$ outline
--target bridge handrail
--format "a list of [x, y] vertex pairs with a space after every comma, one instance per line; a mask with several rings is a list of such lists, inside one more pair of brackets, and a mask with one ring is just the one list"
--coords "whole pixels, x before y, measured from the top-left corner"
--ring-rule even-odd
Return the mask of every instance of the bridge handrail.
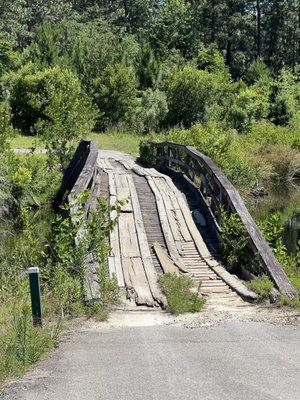
[[56, 207], [61, 204], [66, 194], [69, 196], [79, 195], [82, 191], [88, 187], [92, 178], [92, 173], [96, 165], [97, 158], [98, 154], [98, 150], [97, 143], [93, 141], [82, 140], [79, 144], [69, 164], [64, 173], [61, 186], [57, 194], [54, 204]]
[[[170, 141], [158, 142], [149, 142], [152, 147], [156, 150], [155, 158], [157, 164], [161, 164], [170, 169], [175, 169], [171, 167], [174, 164], [194, 182], [197, 175], [200, 181], [199, 190], [206, 200], [209, 199], [211, 208], [217, 220], [220, 215], [220, 204], [222, 204], [227, 211], [234, 212], [238, 214], [249, 236], [250, 244], [259, 257], [264, 268], [279, 290], [289, 297], [295, 297], [297, 294], [279, 263], [270, 247], [262, 235], [257, 225], [248, 211], [242, 198], [239, 193], [227, 177], [213, 161], [211, 158], [201, 153], [193, 147], [180, 144]], [[186, 160], [181, 156], [182, 152]]]

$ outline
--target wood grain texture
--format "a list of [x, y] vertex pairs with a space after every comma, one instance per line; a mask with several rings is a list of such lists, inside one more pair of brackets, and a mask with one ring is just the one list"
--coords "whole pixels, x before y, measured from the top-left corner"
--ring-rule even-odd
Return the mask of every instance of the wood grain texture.
[[[249, 236], [250, 243], [254, 250], [258, 255], [266, 272], [282, 292], [289, 297], [294, 298], [297, 294], [271, 249], [259, 230], [255, 222], [247, 209], [243, 200], [235, 188], [218, 166], [208, 157], [203, 154], [192, 147], [166, 141], [161, 143], [151, 143], [157, 150], [157, 161], [163, 163], [163, 165], [172, 169], [172, 165], [182, 168], [193, 181], [194, 173], [200, 173], [205, 178], [201, 181], [205, 196], [210, 196], [213, 200], [213, 205], [219, 203], [224, 205], [226, 209], [239, 215], [246, 230]], [[194, 161], [190, 165], [180, 158], [179, 154], [184, 154]], [[177, 157], [171, 156], [170, 148]]]

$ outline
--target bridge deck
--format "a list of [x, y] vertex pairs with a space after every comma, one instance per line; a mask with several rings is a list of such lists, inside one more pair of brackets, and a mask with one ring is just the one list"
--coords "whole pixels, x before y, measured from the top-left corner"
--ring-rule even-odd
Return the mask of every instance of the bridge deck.
[[[205, 296], [208, 304], [219, 302], [231, 303], [236, 306], [241, 306], [245, 304], [242, 300], [220, 277], [210, 265], [218, 265], [218, 261], [208, 249], [202, 236], [196, 226], [191, 214], [186, 197], [173, 182], [169, 176], [163, 174], [152, 168], [143, 168], [128, 158], [105, 158], [99, 152], [98, 165], [105, 189], [102, 188], [102, 195], [108, 195], [110, 204], [114, 204], [118, 199], [124, 202], [117, 224], [110, 236], [111, 252], [109, 258], [110, 274], [116, 274], [119, 286], [123, 288], [127, 298], [138, 305], [155, 306], [167, 304], [158, 283], [159, 277], [168, 266], [176, 269], [177, 265], [189, 275], [197, 285], [201, 294]], [[167, 261], [167, 265], [162, 264], [154, 249], [156, 242]], [[117, 218], [113, 213], [110, 218]], [[209, 233], [204, 227], [203, 232]]]

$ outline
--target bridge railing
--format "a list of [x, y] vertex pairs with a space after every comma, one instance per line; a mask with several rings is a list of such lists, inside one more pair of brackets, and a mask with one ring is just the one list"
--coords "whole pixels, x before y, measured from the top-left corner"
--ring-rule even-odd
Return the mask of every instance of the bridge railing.
[[58, 192], [55, 200], [53, 205], [57, 206], [61, 204], [65, 196], [77, 196], [86, 189], [90, 186], [93, 177], [93, 173], [95, 168], [98, 154], [98, 150], [97, 143], [93, 141], [82, 140], [79, 144], [67, 168], [64, 173], [61, 186]]
[[296, 297], [296, 292], [287, 277], [271, 249], [259, 230], [255, 222], [247, 209], [241, 196], [226, 176], [212, 160], [212, 159], [198, 151], [193, 147], [183, 145], [168, 141], [159, 143], [149, 142], [152, 147], [157, 164], [169, 169], [185, 174], [197, 187], [213, 215], [217, 223], [220, 223], [221, 211], [221, 206], [228, 212], [238, 214], [249, 236], [249, 243], [252, 248], [259, 258], [264, 269], [280, 291], [289, 297]]

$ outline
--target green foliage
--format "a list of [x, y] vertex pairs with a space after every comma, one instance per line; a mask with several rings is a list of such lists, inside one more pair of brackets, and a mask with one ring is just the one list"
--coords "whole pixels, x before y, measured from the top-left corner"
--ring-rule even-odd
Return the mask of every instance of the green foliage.
[[205, 122], [208, 118], [208, 109], [212, 107], [216, 108], [218, 106], [222, 108], [230, 95], [230, 86], [224, 74], [216, 73], [211, 73], [207, 71], [198, 70], [191, 66], [187, 66], [182, 69], [177, 69], [171, 70], [169, 75], [165, 84], [169, 108], [168, 120], [172, 125], [181, 124], [187, 127], [196, 122]]
[[[32, 326], [31, 308], [28, 299], [25, 302], [23, 298], [18, 298], [19, 304], [15, 303], [10, 310], [11, 314], [7, 328], [3, 335], [0, 329], [0, 384], [4, 383], [5, 379], [11, 376], [19, 376], [25, 372], [32, 364], [34, 364], [50, 350], [57, 343], [57, 330], [49, 328], [41, 329]], [[0, 314], [0, 320], [4, 316]]]
[[122, 122], [129, 123], [130, 119], [138, 105], [137, 101], [138, 89], [138, 84], [135, 72], [132, 67], [128, 67], [122, 64], [115, 64], [107, 67], [103, 72], [102, 76], [97, 78], [93, 82], [93, 94], [94, 100], [98, 107], [100, 112], [97, 124], [97, 127], [101, 129], [116, 125]]
[[8, 148], [8, 139], [12, 136], [13, 132], [13, 130], [11, 124], [11, 117], [10, 110], [7, 104], [5, 103], [1, 103], [0, 101], [0, 153], [1, 153]]
[[254, 291], [254, 292], [258, 294], [258, 300], [261, 301], [268, 299], [270, 293], [274, 286], [273, 284], [270, 280], [267, 275], [263, 275], [258, 278], [252, 280], [247, 283], [248, 288]]
[[228, 270], [232, 272], [239, 272], [242, 266], [254, 274], [259, 275], [263, 270], [259, 261], [249, 245], [249, 236], [239, 216], [235, 213], [229, 214], [222, 209], [221, 212], [222, 244], [222, 256], [226, 263]]
[[289, 70], [283, 69], [279, 77], [278, 81], [274, 82], [270, 95], [271, 99], [271, 103], [270, 118], [275, 124], [280, 125], [290, 125], [295, 127], [299, 129], [300, 125], [300, 84], [298, 79]]
[[142, 117], [144, 125], [144, 131], [148, 133], [149, 132], [153, 132], [157, 131], [162, 124], [168, 112], [168, 106], [166, 97], [165, 93], [157, 89], [155, 91], [149, 88], [142, 93], [141, 102], [142, 109], [143, 107]]
[[16, 73], [11, 73], [5, 77], [4, 85], [8, 93], [7, 97], [11, 108], [13, 125], [26, 134], [33, 134], [41, 136], [48, 151], [49, 160], [54, 164], [58, 163], [64, 168], [77, 141], [87, 132], [91, 130], [94, 124], [94, 120], [96, 113], [87, 97], [82, 91], [79, 80], [70, 70], [57, 67], [50, 68], [43, 70], [37, 70], [33, 64], [28, 64]]
[[197, 50], [196, 56], [195, 57], [195, 61], [198, 68], [198, 69], [203, 70], [214, 73], [215, 72], [221, 72], [225, 74], [227, 73], [227, 71], [224, 59], [218, 50], [211, 46], [212, 47], [205, 48], [202, 43]]
[[100, 75], [105, 67], [114, 60], [114, 53], [111, 47], [117, 44], [116, 37], [109, 26], [108, 23], [101, 19], [92, 22], [67, 21], [56, 24], [42, 24], [37, 31], [36, 42], [25, 51], [24, 58], [29, 61], [33, 59], [37, 62], [50, 66], [58, 65], [62, 67], [68, 67], [75, 70], [83, 85], [88, 90], [94, 78]]
[[233, 103], [229, 110], [228, 115], [228, 120], [231, 126], [241, 132], [249, 131], [254, 122], [259, 121], [266, 119], [269, 113], [270, 103], [269, 105], [268, 90], [265, 86], [258, 85], [254, 85], [249, 87], [241, 85], [237, 93], [234, 98]]
[[156, 161], [156, 156], [155, 158], [154, 150], [150, 143], [149, 144], [149, 139], [145, 139], [141, 141], [139, 147], [139, 160], [145, 165], [151, 166], [155, 165]]
[[252, 85], [256, 83], [257, 82], [269, 82], [271, 79], [271, 72], [270, 70], [264, 62], [263, 60], [259, 59], [256, 60], [252, 62], [252, 63], [247, 70], [244, 75], [244, 79], [248, 84]]
[[171, 313], [176, 315], [189, 312], [195, 313], [201, 311], [204, 304], [204, 300], [199, 297], [197, 293], [192, 292], [193, 284], [191, 278], [184, 277], [173, 274], [164, 274], [160, 279], [160, 283], [165, 294], [167, 298], [168, 307]]
[[1, 40], [1, 37], [0, 40], [0, 77], [6, 72], [13, 69], [17, 66], [18, 60], [18, 53], [14, 52], [12, 48], [12, 46], [9, 42]]

